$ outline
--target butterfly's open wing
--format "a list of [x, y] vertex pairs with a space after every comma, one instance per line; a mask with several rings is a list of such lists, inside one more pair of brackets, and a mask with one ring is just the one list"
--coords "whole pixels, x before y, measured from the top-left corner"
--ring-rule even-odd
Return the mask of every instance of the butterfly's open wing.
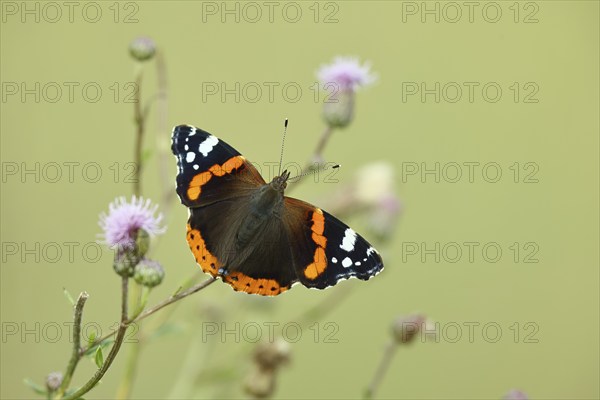
[[291, 262], [291, 251], [287, 234], [281, 220], [277, 218], [270, 218], [259, 224], [250, 242], [239, 248], [235, 244], [240, 242], [236, 236], [245, 217], [251, 214], [250, 203], [246, 197], [221, 201], [204, 207], [190, 209], [187, 238], [191, 250], [203, 271], [214, 276], [222, 276], [223, 281], [232, 286], [236, 291], [269, 296], [275, 296], [288, 289], [297, 280], [296, 273]]
[[304, 286], [321, 289], [334, 285], [340, 280], [355, 277], [362, 280], [366, 280], [380, 272], [383, 268], [383, 262], [381, 256], [365, 239], [339, 220], [326, 212], [308, 203], [293, 198], [285, 197], [286, 217], [285, 225], [289, 231], [290, 243], [295, 268], [299, 280]]
[[203, 206], [234, 197], [246, 196], [254, 189], [265, 183], [258, 171], [238, 152], [232, 147], [212, 134], [195, 127], [186, 125], [181, 125], [174, 128], [172, 136], [172, 152], [177, 158], [178, 175], [176, 179], [177, 185], [177, 193], [182, 203], [189, 208]]

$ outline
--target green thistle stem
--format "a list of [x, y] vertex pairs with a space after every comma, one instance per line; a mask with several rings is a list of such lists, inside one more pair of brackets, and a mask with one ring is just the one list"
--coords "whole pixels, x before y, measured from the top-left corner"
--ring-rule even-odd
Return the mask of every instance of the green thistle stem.
[[134, 148], [134, 164], [135, 162], [134, 181], [133, 183], [134, 187], [133, 192], [138, 198], [140, 195], [142, 190], [141, 186], [142, 158], [143, 138], [145, 127], [145, 116], [142, 110], [141, 98], [142, 70], [140, 63], [136, 64], [135, 80], [136, 88], [134, 102], [134, 119], [136, 127], [135, 143]]
[[374, 395], [382, 380], [390, 366], [398, 346], [394, 340], [390, 340], [386, 346], [384, 353], [378, 368], [369, 386], [365, 392], [364, 397], [366, 399], [371, 399]]
[[89, 297], [88, 293], [82, 292], [79, 296], [74, 309], [74, 315], [73, 344], [73, 351], [61, 384], [55, 395], [55, 399], [61, 399], [69, 385], [77, 365], [81, 357], [80, 357], [79, 353], [81, 333], [81, 326], [83, 310], [85, 303]]
[[74, 393], [65, 398], [67, 399], [78, 399], [96, 386], [96, 385], [104, 375], [111, 365], [119, 351], [125, 337], [128, 326], [128, 288], [129, 278], [125, 277], [122, 277], [121, 298], [122, 296], [121, 309], [121, 323], [116, 335], [115, 341], [109, 353], [101, 367], [96, 372], [83, 386]]

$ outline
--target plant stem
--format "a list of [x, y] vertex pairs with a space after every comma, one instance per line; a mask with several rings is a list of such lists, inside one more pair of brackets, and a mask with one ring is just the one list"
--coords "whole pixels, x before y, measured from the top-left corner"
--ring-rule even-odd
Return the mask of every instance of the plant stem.
[[161, 302], [155, 306], [146, 310], [142, 313], [136, 318], [129, 323], [137, 322], [143, 319], [165, 307], [175, 302], [199, 291], [203, 289], [211, 284], [217, 280], [217, 278], [212, 277], [186, 290], [171, 296], [167, 299]]
[[329, 125], [327, 125], [323, 133], [322, 134], [320, 139], [314, 152], [313, 158], [317, 160], [319, 160], [322, 158], [322, 154], [333, 132], [333, 127]]
[[66, 397], [68, 399], [77, 399], [79, 398], [94, 388], [109, 368], [116, 357], [123, 341], [128, 327], [128, 289], [129, 277], [122, 277], [122, 281], [121, 294], [122, 298], [121, 307], [121, 322], [113, 345], [102, 366], [96, 372], [83, 386], [74, 393]]
[[166, 67], [163, 53], [159, 50], [156, 54], [156, 69], [158, 89], [157, 102], [157, 117], [158, 115], [156, 142], [156, 146], [158, 154], [158, 163], [159, 175], [162, 187], [162, 200], [163, 208], [170, 208], [175, 195], [173, 188], [170, 165], [171, 161], [170, 148], [170, 137], [166, 135], [169, 133], [168, 122], [168, 89]]
[[61, 399], [69, 385], [77, 365], [80, 359], [79, 351], [80, 347], [81, 329], [82, 316], [85, 303], [89, 297], [88, 293], [84, 291], [79, 296], [74, 309], [74, 326], [72, 339], [73, 341], [73, 351], [61, 384], [55, 395], [55, 399]]
[[374, 395], [390, 365], [397, 348], [396, 342], [393, 339], [388, 342], [384, 351], [383, 357], [375, 374], [371, 383], [367, 389], [364, 396], [365, 399], [371, 399]]
[[145, 126], [145, 116], [142, 110], [141, 97], [142, 69], [140, 65], [136, 65], [137, 70], [135, 74], [136, 75], [135, 80], [136, 85], [135, 88], [134, 107], [134, 118], [136, 126], [136, 132], [134, 150], [134, 161], [135, 164], [133, 188], [134, 195], [139, 196], [141, 192], [142, 154], [142, 149], [143, 137]]
[[[153, 307], [143, 312], [134, 318], [125, 322], [127, 326], [140, 321], [153, 314], [163, 308], [182, 299], [203, 289], [217, 280], [216, 278], [212, 277], [186, 290], [173, 295], [159, 303]], [[98, 339], [91, 344], [91, 346], [82, 347], [79, 352], [81, 357], [89, 348], [97, 345], [109, 338], [115, 335], [118, 331], [113, 331]]]
[[[322, 134], [313, 153], [311, 160], [307, 164], [302, 172], [305, 173], [311, 171], [317, 170], [319, 165], [315, 166], [315, 163], [320, 164], [322, 163], [324, 150], [328, 143], [331, 136], [334, 131], [334, 127], [327, 125]], [[293, 180], [294, 185], [292, 185], [288, 188], [288, 192], [292, 189], [308, 175], [301, 176]]]
[[141, 344], [139, 341], [139, 335], [138, 337], [138, 341], [132, 342], [129, 351], [127, 363], [125, 370], [125, 373], [116, 394], [116, 399], [127, 399], [130, 397], [132, 386], [134, 376], [137, 369], [137, 362]]

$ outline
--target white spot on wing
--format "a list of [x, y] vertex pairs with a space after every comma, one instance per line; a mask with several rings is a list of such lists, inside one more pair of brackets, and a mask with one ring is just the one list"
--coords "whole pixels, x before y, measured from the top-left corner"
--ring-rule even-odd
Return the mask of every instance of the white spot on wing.
[[342, 262], [342, 266], [346, 268], [350, 267], [352, 264], [352, 260], [348, 257], [346, 257]]
[[356, 234], [352, 229], [348, 228], [345, 232], [345, 235], [339, 247], [346, 251], [350, 252], [354, 250], [354, 245], [356, 241]]
[[331, 261], [333, 262], [331, 263], [335, 263], [334, 264], [338, 262], [337, 258], [336, 257], [332, 257]]
[[196, 164], [194, 164], [193, 167], [194, 170], [198, 170], [199, 168], [200, 167]]
[[200, 144], [199, 148], [200, 154], [201, 152], [205, 158], [213, 149], [218, 143], [220, 141], [214, 136], [210, 135]]
[[359, 261], [357, 261], [353, 264], [356, 266], [360, 266], [361, 264], [361, 262]]
[[377, 252], [373, 247], [369, 247], [366, 252], [367, 257], [368, 256], [372, 253], [377, 253]]
[[186, 156], [186, 162], [190, 163], [194, 161], [196, 154], [193, 152], [188, 152]]
[[186, 143], [184, 146], [184, 150], [187, 151], [189, 150], [189, 147]]

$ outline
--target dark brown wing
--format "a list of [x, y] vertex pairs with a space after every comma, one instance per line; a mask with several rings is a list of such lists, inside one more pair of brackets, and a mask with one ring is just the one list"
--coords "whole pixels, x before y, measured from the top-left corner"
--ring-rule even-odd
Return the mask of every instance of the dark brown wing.
[[188, 224], [188, 242], [197, 262], [205, 272], [215, 276], [219, 276], [236, 290], [248, 293], [272, 296], [277, 295], [286, 290], [297, 280], [296, 273], [291, 261], [292, 257], [287, 232], [280, 218], [269, 218], [257, 227], [256, 233], [249, 242], [240, 248], [236, 236], [245, 217], [250, 214], [248, 197], [219, 201], [208, 206], [190, 209], [190, 218]]

